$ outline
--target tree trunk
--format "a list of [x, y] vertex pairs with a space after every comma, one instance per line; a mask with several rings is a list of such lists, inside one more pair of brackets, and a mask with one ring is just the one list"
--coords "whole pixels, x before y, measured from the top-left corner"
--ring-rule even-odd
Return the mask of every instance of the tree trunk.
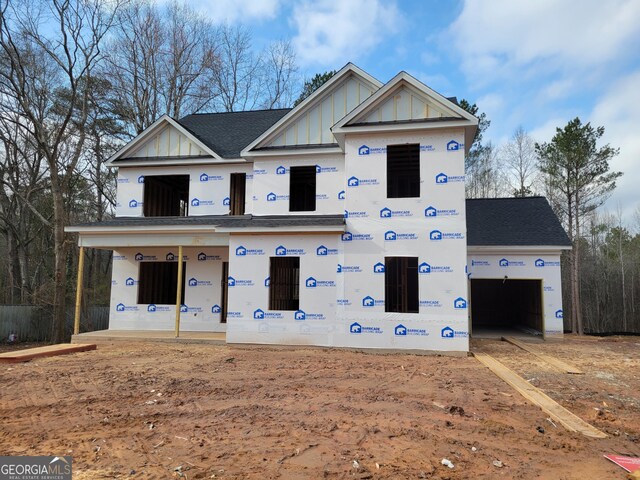
[[60, 188], [52, 189], [53, 193], [54, 207], [54, 223], [53, 227], [54, 233], [54, 301], [52, 331], [52, 341], [55, 343], [63, 343], [66, 339], [66, 290], [68, 246], [66, 241], [64, 229], [65, 225], [65, 214], [63, 194]]

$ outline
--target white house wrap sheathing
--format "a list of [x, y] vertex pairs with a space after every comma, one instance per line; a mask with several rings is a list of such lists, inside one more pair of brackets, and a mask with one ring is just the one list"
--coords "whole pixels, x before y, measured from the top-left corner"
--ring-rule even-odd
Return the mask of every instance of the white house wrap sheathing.
[[[177, 261], [177, 248], [141, 248], [137, 249], [123, 249], [113, 252], [113, 261], [109, 328], [115, 330], [173, 330], [175, 325], [175, 305], [137, 304], [139, 273], [139, 263], [148, 261], [171, 262]], [[228, 260], [228, 249], [219, 247], [207, 247], [203, 248], [183, 248], [183, 260], [186, 264], [184, 275], [185, 280], [184, 301], [181, 311], [181, 329], [187, 331], [225, 331], [225, 325], [220, 323], [220, 315], [222, 263]]]
[[[299, 155], [268, 159], [255, 159], [254, 164], [253, 176], [255, 180], [253, 184], [253, 214], [258, 215], [307, 215], [340, 214], [344, 208], [344, 202], [339, 193], [344, 190], [344, 156], [340, 154], [324, 154], [322, 155]], [[316, 165], [316, 210], [312, 212], [289, 212], [289, 174], [291, 166], [312, 166]]]
[[[286, 235], [270, 236], [232, 235], [230, 241], [230, 277], [227, 341], [284, 344], [305, 344], [378, 348], [444, 350], [468, 350], [468, 339], [464, 184], [462, 135], [451, 131], [420, 136], [390, 135], [375, 138], [357, 137], [346, 139], [344, 185], [334, 196], [333, 202], [340, 201], [346, 217], [346, 232], [342, 235]], [[420, 308], [418, 314], [386, 313], [384, 305], [385, 287], [384, 261], [386, 256], [418, 256]], [[420, 143], [421, 198], [387, 199], [386, 174], [386, 145]], [[300, 256], [300, 311], [268, 311], [269, 256]], [[270, 186], [261, 193], [255, 192], [258, 198], [268, 190], [277, 190], [277, 185], [287, 186], [286, 172], [278, 174], [279, 162], [260, 162], [261, 184]], [[339, 162], [318, 160], [319, 170], [339, 169]], [[321, 181], [324, 174], [318, 174], [318, 193], [322, 192]]]
[[230, 208], [230, 173], [246, 173], [246, 201], [245, 205], [246, 213], [251, 213], [252, 204], [251, 199], [253, 172], [251, 164], [245, 163], [238, 164], [186, 166], [148, 167], [120, 167], [117, 179], [117, 193], [116, 216], [143, 217], [144, 183], [144, 176], [161, 175], [190, 175], [189, 194], [189, 216], [212, 215], [228, 215]]
[[520, 279], [535, 280], [541, 280], [543, 291], [542, 299], [544, 332], [545, 337], [563, 336], [563, 315], [562, 304], [560, 255], [556, 253], [539, 253], [535, 254], [519, 253], [510, 253], [506, 250], [500, 255], [469, 253], [468, 260], [469, 279], [502, 279], [506, 278], [514, 280]]

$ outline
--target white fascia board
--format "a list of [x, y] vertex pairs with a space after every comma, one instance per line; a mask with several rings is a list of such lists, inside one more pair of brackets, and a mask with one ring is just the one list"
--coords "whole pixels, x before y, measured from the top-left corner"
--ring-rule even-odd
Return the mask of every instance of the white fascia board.
[[319, 88], [308, 97], [295, 107], [250, 144], [242, 150], [241, 155], [243, 157], [252, 156], [256, 154], [252, 149], [267, 140], [284, 125], [295, 119], [300, 112], [319, 100], [324, 94], [328, 90], [344, 78], [351, 73], [355, 73], [371, 84], [374, 90], [381, 88], [383, 84], [372, 76], [352, 63], [348, 63]]
[[263, 234], [303, 233], [335, 233], [337, 234], [346, 232], [346, 225], [340, 226], [293, 226], [271, 227], [249, 227], [241, 228], [225, 227], [217, 228], [215, 232], [237, 234], [254, 234], [258, 233]]
[[265, 151], [254, 151], [249, 155], [252, 157], [276, 157], [281, 158], [284, 156], [302, 156], [307, 155], [320, 156], [325, 154], [329, 154], [333, 155], [338, 154], [344, 154], [344, 151], [339, 147], [332, 147], [330, 148], [320, 148], [298, 149], [277, 149]]
[[392, 124], [368, 124], [343, 127], [333, 133], [339, 145], [344, 148], [346, 134], [379, 133], [391, 133], [410, 132], [429, 129], [465, 128], [465, 147], [471, 143], [476, 129], [475, 125], [470, 125], [468, 121], [462, 119], [457, 120], [430, 122], [419, 122], [421, 121]]
[[507, 245], [509, 246], [468, 246], [467, 249], [468, 254], [496, 254], [498, 255], [508, 253], [542, 254], [540, 253], [551, 254], [556, 254], [560, 255], [562, 251], [571, 250], [572, 247], [568, 246], [549, 246], [547, 245], [543, 246], [539, 245], [519, 246]]
[[214, 159], [221, 160], [224, 159], [211, 149], [174, 119], [166, 114], [165, 114], [123, 147], [111, 156], [104, 164], [109, 167], [116, 166], [118, 165], [113, 165], [113, 161], [118, 160], [121, 156], [125, 155], [135, 149], [139, 144], [158, 131], [165, 127], [165, 124], [171, 125], [196, 144], [204, 151], [208, 152]]
[[212, 157], [178, 157], [174, 158], [168, 157], [164, 157], [160, 160], [154, 160], [133, 158], [118, 160], [116, 164], [111, 164], [110, 167], [146, 167], [167, 166], [204, 165], [221, 165], [245, 163], [250, 163], [245, 159], [241, 158], [235, 159], [222, 159], [218, 160]]
[[215, 233], [217, 230], [215, 225], [199, 225], [169, 226], [165, 225], [149, 226], [138, 225], [134, 226], [85, 226], [69, 226], [65, 227], [65, 232], [70, 233], [77, 233], [81, 235], [121, 235], [125, 234], [134, 235], [145, 234], [143, 235], [154, 234], [189, 233]]
[[153, 236], [137, 234], [138, 235], [115, 235], [111, 234], [105, 235], [80, 235], [78, 239], [78, 246], [90, 248], [95, 248], [113, 250], [136, 247], [175, 247], [179, 246], [192, 247], [220, 246], [224, 247], [229, 245], [229, 234], [216, 234], [204, 233], [200, 235], [192, 233], [182, 233], [178, 234], [174, 232], [165, 234], [154, 234]]

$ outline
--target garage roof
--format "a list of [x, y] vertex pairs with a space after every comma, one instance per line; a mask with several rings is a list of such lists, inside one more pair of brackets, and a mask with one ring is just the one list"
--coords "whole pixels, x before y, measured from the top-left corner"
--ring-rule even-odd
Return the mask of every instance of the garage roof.
[[563, 246], [571, 247], [571, 242], [545, 197], [523, 197], [521, 198], [466, 199], [467, 233], [467, 245], [472, 246]]

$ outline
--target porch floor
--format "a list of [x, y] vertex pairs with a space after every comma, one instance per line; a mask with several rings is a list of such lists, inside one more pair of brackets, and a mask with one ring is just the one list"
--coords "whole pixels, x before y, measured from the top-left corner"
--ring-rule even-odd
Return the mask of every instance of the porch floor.
[[226, 344], [226, 332], [220, 332], [180, 331], [179, 337], [175, 337], [175, 332], [165, 330], [161, 331], [157, 330], [102, 330], [72, 335], [71, 343], [102, 343], [136, 341], [167, 343], [187, 343], [210, 344]]

